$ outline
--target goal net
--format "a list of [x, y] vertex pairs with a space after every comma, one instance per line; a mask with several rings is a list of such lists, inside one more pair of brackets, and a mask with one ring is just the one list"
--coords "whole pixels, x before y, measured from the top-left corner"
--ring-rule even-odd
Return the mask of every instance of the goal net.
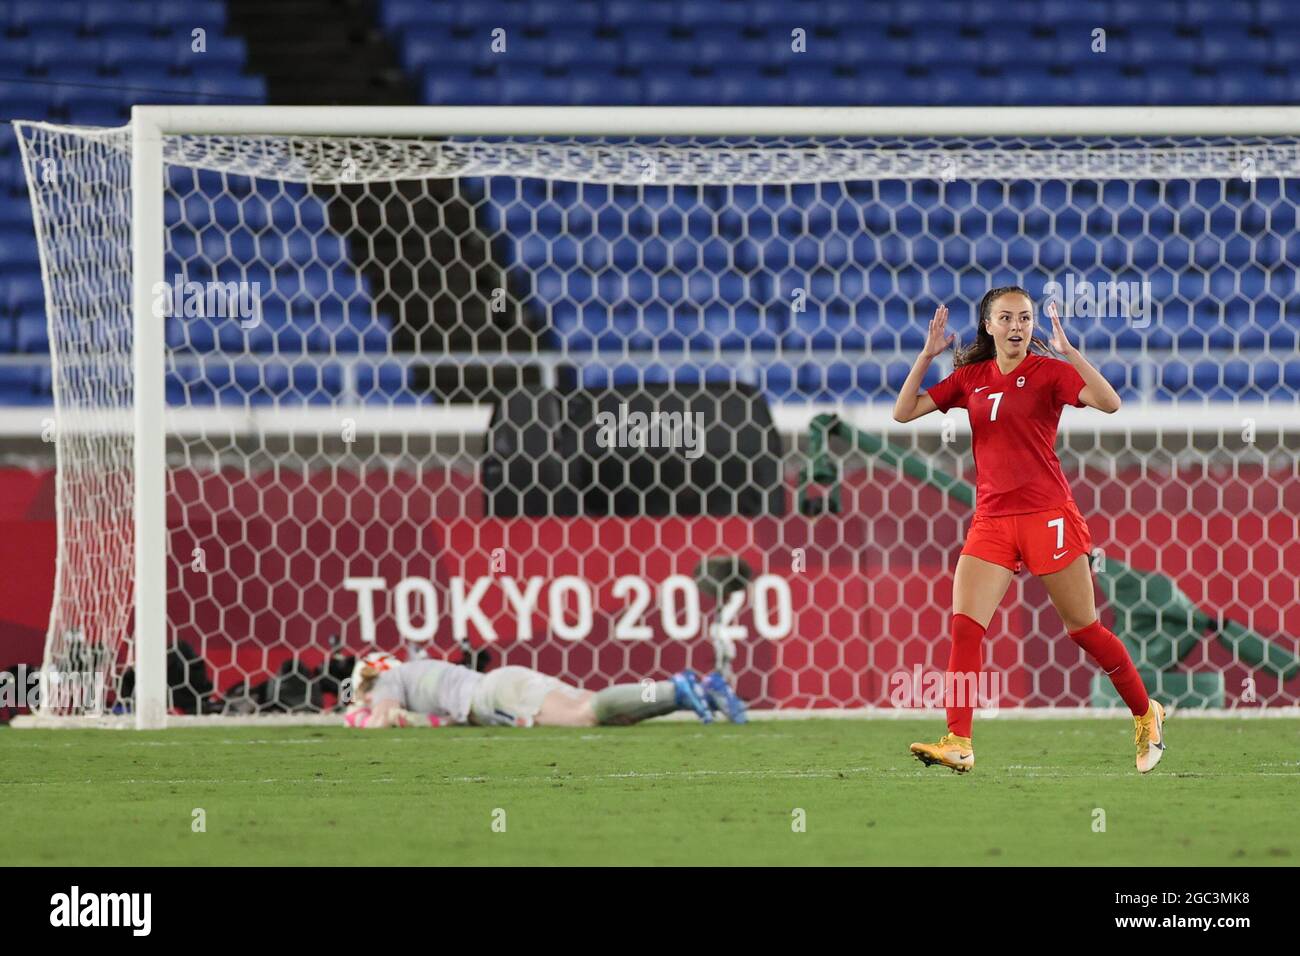
[[[1294, 703], [1300, 684], [1300, 475], [1300, 290], [1292, 264], [1299, 257], [1300, 139], [1291, 136], [1131, 135], [1141, 130], [1041, 136], [899, 135], [533, 135], [490, 135], [444, 135], [435, 109], [422, 136], [344, 134], [161, 131], [156, 163], [142, 161], [139, 132], [18, 123], [41, 255], [51, 338], [60, 558], [46, 650], [44, 716], [143, 711], [145, 698], [173, 713], [316, 714], [336, 708], [343, 659], [374, 647], [526, 665], [590, 687], [727, 664], [743, 697], [759, 710], [925, 707], [926, 676], [944, 671], [953, 566], [972, 510], [970, 436], [962, 411], [898, 426], [889, 411], [939, 302], [963, 341], [973, 336], [975, 304], [990, 287], [1012, 284], [1061, 303], [1068, 333], [1126, 400], [1118, 416], [1066, 408], [1061, 424], [1061, 461], [1090, 527], [1102, 610], [1157, 695], [1182, 707], [1253, 709]], [[1016, 709], [1109, 708], [1119, 701], [1070, 640], [1036, 579], [1019, 575], [988, 633], [989, 706]], [[54, 690], [88, 671], [103, 682], [98, 700]], [[932, 367], [927, 387], [951, 370], [951, 352]]]

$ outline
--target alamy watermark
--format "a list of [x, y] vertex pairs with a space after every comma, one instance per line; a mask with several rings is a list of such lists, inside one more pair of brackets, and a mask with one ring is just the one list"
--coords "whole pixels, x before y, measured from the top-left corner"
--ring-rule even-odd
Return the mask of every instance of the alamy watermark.
[[889, 679], [889, 697], [891, 706], [897, 709], [935, 709], [953, 707], [967, 707], [980, 710], [982, 716], [988, 717], [998, 710], [1005, 690], [1003, 674], [998, 671], [981, 670], [978, 674], [973, 672], [951, 673], [925, 669], [919, 663], [910, 670], [899, 670], [891, 673]]
[[694, 460], [704, 454], [704, 412], [654, 412], [632, 411], [626, 403], [620, 403], [617, 413], [610, 411], [599, 411], [594, 418], [598, 427], [596, 438], [598, 446], [604, 448], [680, 448], [685, 450], [685, 457]]
[[162, 281], [155, 283], [150, 292], [154, 297], [152, 311], [155, 317], [216, 318], [237, 318], [242, 329], [250, 329], [260, 325], [262, 318], [260, 282], [185, 281], [178, 273], [171, 282]]
[[1044, 285], [1043, 296], [1046, 301], [1060, 302], [1062, 320], [1074, 317], [1117, 318], [1128, 319], [1134, 329], [1145, 329], [1151, 325], [1152, 291], [1150, 282], [1146, 280], [1119, 280], [1095, 282], [1077, 277], [1074, 273], [1066, 273], [1064, 284], [1053, 280]]
[[42, 701], [46, 701], [50, 709], [65, 713], [77, 713], [93, 716], [104, 714], [106, 702], [104, 672], [68, 671], [32, 668], [19, 664], [14, 672], [0, 670], [0, 709], [28, 709], [34, 711], [41, 707]]
[[95, 928], [114, 927], [130, 929], [135, 937], [149, 936], [151, 931], [152, 894], [148, 892], [98, 892], [83, 891], [74, 883], [69, 891], [53, 894], [50, 899], [49, 925], [58, 928], [73, 928], [82, 927]]

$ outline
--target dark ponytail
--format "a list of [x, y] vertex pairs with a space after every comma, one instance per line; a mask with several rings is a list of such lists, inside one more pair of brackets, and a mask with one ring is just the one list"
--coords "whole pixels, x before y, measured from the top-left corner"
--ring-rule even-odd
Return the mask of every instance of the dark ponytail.
[[[992, 307], [995, 301], [1004, 295], [1013, 294], [1022, 295], [1033, 304], [1033, 299], [1024, 288], [1017, 286], [1004, 286], [991, 289], [982, 297], [977, 310], [977, 327], [975, 340], [970, 345], [956, 349], [954, 360], [954, 368], [989, 360], [996, 357], [996, 349], [994, 340], [985, 325], [991, 315]], [[1030, 350], [1049, 355], [1054, 354], [1045, 342], [1036, 336], [1031, 336]]]

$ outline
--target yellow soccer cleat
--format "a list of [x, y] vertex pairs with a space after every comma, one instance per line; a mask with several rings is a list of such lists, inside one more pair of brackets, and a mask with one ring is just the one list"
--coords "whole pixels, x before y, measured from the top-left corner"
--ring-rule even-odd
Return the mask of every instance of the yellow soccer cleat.
[[959, 773], [969, 772], [974, 766], [974, 757], [971, 739], [950, 733], [945, 735], [936, 743], [912, 743], [910, 749], [912, 754], [927, 766], [938, 764], [949, 768]]
[[1152, 699], [1147, 712], [1143, 717], [1134, 717], [1135, 729], [1136, 767], [1143, 774], [1150, 772], [1162, 758], [1165, 748], [1163, 730], [1165, 711], [1162, 705]]

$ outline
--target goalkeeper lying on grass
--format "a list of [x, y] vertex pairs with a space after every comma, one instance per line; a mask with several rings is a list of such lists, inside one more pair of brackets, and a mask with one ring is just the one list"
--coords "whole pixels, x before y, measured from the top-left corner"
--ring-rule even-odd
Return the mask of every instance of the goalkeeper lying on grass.
[[371, 728], [397, 726], [440, 726], [450, 724], [589, 727], [599, 725], [624, 725], [683, 709], [691, 709], [705, 723], [713, 722], [713, 711], [720, 711], [734, 722], [744, 722], [745, 706], [717, 670], [703, 680], [691, 669], [677, 673], [668, 680], [611, 686], [598, 692], [584, 690], [523, 666], [504, 666], [484, 674], [447, 661], [424, 659], [402, 662], [391, 654], [379, 652], [363, 656], [355, 666], [352, 681], [354, 701], [344, 718], [349, 726]]

